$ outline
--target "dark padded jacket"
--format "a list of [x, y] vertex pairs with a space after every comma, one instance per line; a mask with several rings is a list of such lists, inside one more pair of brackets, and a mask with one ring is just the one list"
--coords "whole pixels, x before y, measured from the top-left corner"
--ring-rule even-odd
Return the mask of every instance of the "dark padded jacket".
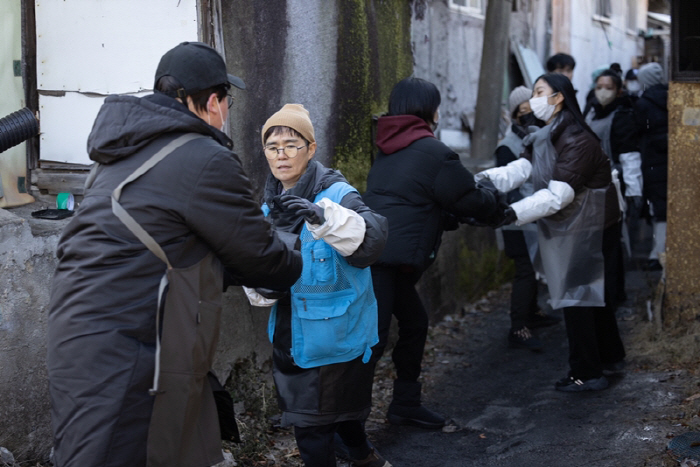
[[287, 287], [294, 283], [301, 272], [300, 253], [289, 250], [266, 222], [252, 193], [252, 188], [228, 137], [207, 124], [174, 99], [158, 94], [140, 98], [129, 96], [108, 96], [98, 115], [88, 141], [89, 157], [102, 165], [79, 208], [59, 239], [57, 251], [58, 263], [52, 285], [48, 316], [48, 366], [56, 456], [59, 466], [145, 466], [145, 449], [153, 398], [148, 392], [153, 379], [156, 329], [155, 324], [159, 283], [166, 265], [152, 253], [112, 213], [110, 192], [165, 144], [188, 132], [207, 136], [186, 143], [122, 191], [120, 203], [161, 246], [174, 268], [190, 268], [212, 252], [238, 282], [248, 286]]
[[498, 213], [498, 204], [492, 192], [476, 187], [473, 176], [461, 163], [457, 154], [436, 138], [426, 122], [412, 115], [380, 117], [378, 124], [377, 143], [379, 150], [368, 176], [367, 189], [362, 198], [370, 208], [387, 218], [389, 225], [389, 234], [386, 247], [376, 264], [391, 265], [407, 265], [423, 271], [435, 260], [443, 231], [454, 221], [469, 217], [486, 222]]
[[658, 84], [647, 89], [637, 101], [635, 107], [635, 119], [640, 138], [640, 149], [642, 161], [642, 169], [644, 185], [644, 195], [653, 204], [655, 217], [660, 220], [664, 220], [666, 216], [667, 182], [668, 166], [668, 112], [667, 108], [668, 92], [668, 85]]
[[[551, 139], [558, 156], [552, 176], [552, 180], [564, 182], [571, 186], [575, 193], [579, 193], [583, 188], [606, 188], [605, 225], [606, 229], [620, 220], [620, 211], [616, 191], [612, 181], [610, 160], [603, 151], [599, 139], [592, 133], [586, 130], [579, 124], [569, 110], [563, 110], [555, 121], [551, 135]], [[532, 146], [527, 146], [522, 155], [532, 162]]]

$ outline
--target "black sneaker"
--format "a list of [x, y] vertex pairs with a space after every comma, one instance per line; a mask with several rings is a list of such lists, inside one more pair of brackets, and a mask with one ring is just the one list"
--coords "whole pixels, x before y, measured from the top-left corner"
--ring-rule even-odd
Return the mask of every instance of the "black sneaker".
[[543, 346], [542, 342], [538, 338], [533, 335], [527, 327], [523, 327], [515, 331], [511, 330], [508, 336], [509, 347], [514, 348], [525, 349], [533, 351], [538, 351], [542, 350]]
[[606, 377], [602, 376], [599, 378], [594, 378], [583, 381], [585, 380], [578, 379], [570, 376], [560, 380], [555, 383], [555, 389], [559, 391], [568, 392], [597, 391], [606, 389], [608, 386], [608, 381]]
[[526, 326], [533, 329], [555, 325], [561, 322], [561, 318], [548, 314], [541, 310], [538, 311], [530, 315], [526, 324]]
[[445, 419], [440, 415], [420, 405], [416, 406], [403, 406], [394, 404], [390, 404], [387, 414], [387, 418], [390, 423], [396, 425], [411, 425], [426, 429], [441, 429], [445, 424]]
[[381, 456], [376, 450], [377, 449], [372, 448], [372, 450], [368, 456], [364, 459], [360, 460], [356, 460], [352, 459], [353, 466], [364, 467], [392, 467], [392, 465]]

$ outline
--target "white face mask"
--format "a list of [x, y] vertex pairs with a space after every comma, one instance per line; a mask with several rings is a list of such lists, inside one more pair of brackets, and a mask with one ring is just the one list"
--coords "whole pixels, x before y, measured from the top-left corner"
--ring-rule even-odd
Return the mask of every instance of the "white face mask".
[[616, 97], [617, 92], [614, 90], [602, 88], [600, 89], [596, 89], [594, 93], [596, 98], [601, 105], [605, 107], [614, 101]]
[[547, 123], [553, 115], [557, 105], [549, 104], [548, 99], [559, 93], [556, 92], [549, 96], [534, 97], [529, 100], [530, 106], [534, 115], [539, 119]]
[[[219, 129], [220, 131], [225, 132], [225, 129], [227, 125], [228, 115], [227, 117], [224, 121], [223, 119], [222, 125]], [[221, 115], [223, 115], [221, 111], [220, 105], [218, 99], [216, 101], [220, 116]], [[208, 112], [207, 113], [207, 120], [209, 125], [211, 126], [210, 116]]]
[[636, 80], [632, 80], [628, 81], [626, 86], [629, 93], [632, 94], [636, 94], [641, 90], [641, 86], [639, 82]]

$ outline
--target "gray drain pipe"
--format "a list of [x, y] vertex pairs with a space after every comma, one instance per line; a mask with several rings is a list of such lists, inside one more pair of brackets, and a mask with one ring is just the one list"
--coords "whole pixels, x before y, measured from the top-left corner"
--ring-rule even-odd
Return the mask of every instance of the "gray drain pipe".
[[39, 121], [30, 109], [26, 107], [10, 114], [0, 120], [0, 153], [27, 140], [39, 134]]

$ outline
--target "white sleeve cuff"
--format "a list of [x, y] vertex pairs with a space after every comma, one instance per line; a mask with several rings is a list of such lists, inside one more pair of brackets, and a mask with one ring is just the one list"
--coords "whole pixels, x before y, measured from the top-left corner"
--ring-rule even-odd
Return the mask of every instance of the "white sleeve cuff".
[[520, 186], [530, 177], [532, 170], [532, 165], [526, 158], [520, 158], [502, 167], [491, 168], [475, 174], [474, 179], [477, 182], [487, 177], [500, 192], [506, 193]]
[[327, 198], [323, 198], [316, 204], [320, 206], [324, 209], [325, 224], [316, 225], [306, 222], [306, 225], [315, 240], [322, 239], [344, 257], [349, 256], [355, 252], [363, 242], [366, 229], [366, 225], [364, 219], [357, 213], [334, 202]]
[[625, 196], [642, 196], [643, 184], [643, 180], [641, 168], [641, 156], [639, 152], [631, 152], [629, 153], [624, 153], [619, 156], [622, 168], [623, 178], [625, 185]]
[[274, 305], [277, 301], [277, 299], [269, 299], [264, 297], [258, 293], [254, 289], [243, 286], [243, 289], [251, 305], [259, 307], [270, 307]]
[[565, 182], [551, 180], [548, 185], [548, 188], [542, 189], [527, 197], [510, 205], [517, 215], [516, 225], [523, 225], [553, 214], [559, 211], [568, 205], [573, 201], [575, 194], [573, 188]]

